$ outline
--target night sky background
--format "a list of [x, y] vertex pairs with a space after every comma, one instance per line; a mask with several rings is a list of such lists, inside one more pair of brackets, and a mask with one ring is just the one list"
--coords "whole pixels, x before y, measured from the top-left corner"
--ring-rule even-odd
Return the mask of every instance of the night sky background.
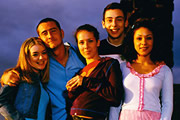
[[[2, 75], [3, 71], [8, 68], [13, 67], [16, 65], [20, 47], [24, 40], [30, 37], [37, 36], [36, 30], [36, 26], [40, 20], [47, 17], [51, 17], [59, 21], [63, 30], [65, 31], [65, 35], [64, 42], [70, 42], [75, 45], [76, 44], [73, 35], [77, 27], [83, 24], [90, 24], [96, 27], [100, 33], [100, 39], [106, 38], [108, 36], [104, 28], [103, 30], [101, 23], [103, 11], [104, 7], [108, 4], [112, 2], [119, 2], [119, 0], [1, 0], [0, 7], [0, 46], [1, 50], [0, 51], [0, 75]], [[180, 84], [180, 26], [180, 16], [178, 15], [180, 12], [180, 0], [174, 0], [174, 10], [173, 15], [174, 35], [173, 47], [174, 55], [174, 65], [173, 69], [174, 79], [174, 83]]]

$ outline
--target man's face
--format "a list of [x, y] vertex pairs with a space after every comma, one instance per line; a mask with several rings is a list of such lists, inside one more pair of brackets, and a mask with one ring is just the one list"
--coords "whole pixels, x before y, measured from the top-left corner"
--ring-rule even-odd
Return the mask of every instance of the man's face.
[[128, 25], [126, 25], [124, 16], [123, 12], [119, 9], [110, 9], [106, 11], [104, 16], [104, 20], [102, 22], [103, 29], [104, 27], [108, 33], [108, 36], [112, 38], [112, 39], [116, 39], [120, 38], [123, 33], [124, 33], [124, 28]]
[[64, 33], [62, 29], [60, 30], [55, 23], [56, 22], [50, 21], [46, 22], [44, 22], [39, 25], [37, 29], [39, 36], [43, 41], [46, 45], [48, 47], [52, 49], [54, 49], [58, 47], [59, 45], [63, 44], [62, 40], [64, 36]]

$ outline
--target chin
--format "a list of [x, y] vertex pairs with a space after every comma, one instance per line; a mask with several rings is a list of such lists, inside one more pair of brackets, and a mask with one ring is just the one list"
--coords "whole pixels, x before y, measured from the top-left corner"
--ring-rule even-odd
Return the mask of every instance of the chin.
[[42, 66], [44, 67], [40, 67], [37, 69], [42, 70], [46, 67]]

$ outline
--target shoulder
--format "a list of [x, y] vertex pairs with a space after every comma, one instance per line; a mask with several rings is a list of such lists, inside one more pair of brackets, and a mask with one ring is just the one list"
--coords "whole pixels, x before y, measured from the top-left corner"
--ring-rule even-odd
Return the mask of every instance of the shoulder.
[[100, 41], [100, 44], [107, 44], [107, 42], [108, 44], [107, 39], [104, 39]]
[[107, 46], [109, 43], [108, 44], [107, 39], [104, 39], [100, 41], [100, 44], [99, 49], [103, 49], [105, 47], [103, 46]]
[[118, 64], [119, 66], [119, 61], [116, 59], [109, 57], [104, 57], [102, 58], [101, 58], [104, 63], [111, 64]]
[[162, 72], [166, 74], [168, 73], [172, 74], [172, 71], [167, 65], [163, 65], [160, 70], [160, 72]]
[[64, 45], [68, 50], [71, 49], [75, 51], [76, 53], [78, 51], [78, 47], [74, 45], [70, 44], [72, 43], [66, 42], [65, 41]]

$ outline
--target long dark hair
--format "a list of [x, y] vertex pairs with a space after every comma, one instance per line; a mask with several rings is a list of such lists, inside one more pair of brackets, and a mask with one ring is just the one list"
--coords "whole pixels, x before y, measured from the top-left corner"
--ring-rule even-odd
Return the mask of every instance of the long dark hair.
[[144, 27], [148, 29], [152, 32], [154, 41], [153, 43], [153, 47], [151, 52], [150, 54], [150, 58], [155, 64], [155, 62], [159, 62], [164, 61], [163, 50], [164, 48], [162, 43], [159, 43], [164, 41], [161, 41], [158, 35], [158, 30], [156, 26], [157, 26], [157, 21], [155, 19], [143, 18], [139, 18], [141, 19], [137, 19], [135, 23], [130, 27], [125, 38], [123, 42], [123, 47], [124, 51], [123, 52], [123, 56], [126, 60], [127, 61], [131, 63], [132, 63], [134, 59], [135, 61], [137, 58], [137, 53], [134, 47], [134, 41], [133, 43], [134, 37], [134, 35], [135, 31], [141, 27]]

